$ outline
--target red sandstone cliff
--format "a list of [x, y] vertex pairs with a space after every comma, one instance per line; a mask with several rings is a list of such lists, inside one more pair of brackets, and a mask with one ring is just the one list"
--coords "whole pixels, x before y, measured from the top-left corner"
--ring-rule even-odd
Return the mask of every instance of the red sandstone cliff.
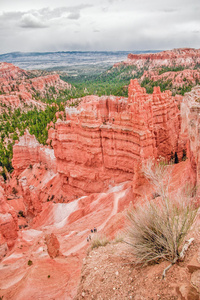
[[[48, 201], [63, 202], [94, 193], [99, 193], [117, 184], [137, 177], [138, 168], [144, 160], [150, 157], [157, 159], [161, 157], [170, 159], [172, 151], [182, 155], [182, 150], [185, 144], [178, 145], [180, 129], [180, 112], [177, 107], [175, 99], [168, 90], [162, 94], [159, 88], [155, 88], [152, 95], [146, 94], [145, 89], [140, 87], [137, 80], [132, 80], [129, 87], [129, 98], [88, 96], [83, 99], [77, 108], [66, 108], [66, 121], [58, 120], [54, 128], [49, 128], [49, 142], [53, 148], [41, 146], [34, 137], [26, 133], [15, 145], [13, 149], [13, 161], [14, 173], [13, 177], [17, 177], [26, 208], [26, 214], [30, 220], [42, 210], [42, 203]], [[9, 184], [13, 187], [16, 183], [12, 180]]]
[[30, 135], [28, 131], [26, 131], [24, 136], [20, 137], [13, 148], [13, 158], [12, 163], [15, 170], [15, 176], [16, 176], [21, 173], [21, 172], [27, 168], [32, 168], [33, 165], [37, 163], [41, 163], [48, 166], [48, 168], [55, 172], [56, 172], [56, 161], [53, 150], [46, 146], [42, 146], [36, 139], [35, 136]]
[[182, 134], [187, 136], [188, 138], [188, 156], [191, 162], [192, 166], [193, 169], [196, 176], [196, 183], [199, 191], [199, 187], [198, 185], [200, 178], [200, 86], [195, 86], [190, 93], [185, 94], [181, 107], [182, 125], [182, 129], [181, 127]]
[[[17, 178], [19, 194], [23, 197], [23, 201], [25, 206], [25, 214], [28, 218], [29, 222], [42, 211], [42, 203], [52, 200], [57, 201], [60, 197], [60, 191], [59, 176], [57, 173], [57, 166], [56, 159], [54, 155], [54, 150], [46, 146], [40, 145], [34, 136], [30, 135], [28, 131], [27, 131], [24, 136], [20, 137], [19, 142], [17, 142], [13, 148], [13, 160], [12, 162], [14, 169], [13, 177], [9, 184], [11, 191], [16, 185], [16, 178]], [[55, 181], [56, 183], [56, 189], [55, 186]]]
[[[124, 181], [131, 180], [137, 177], [138, 168], [142, 161], [150, 157], [157, 159], [161, 157], [170, 159], [172, 153], [178, 152], [179, 158], [181, 158], [189, 136], [190, 144], [187, 155], [193, 157], [192, 164], [198, 168], [198, 138], [192, 137], [198, 130], [190, 129], [192, 112], [196, 114], [199, 108], [194, 109], [193, 103], [198, 107], [198, 88], [194, 89], [196, 96], [188, 94], [184, 99], [182, 109], [182, 130], [180, 112], [177, 107], [176, 98], [171, 96], [171, 92], [167, 91], [162, 94], [159, 88], [155, 88], [152, 95], [146, 94], [145, 89], [140, 87], [137, 80], [132, 80], [129, 86], [129, 98], [88, 96], [84, 98], [77, 108], [66, 108], [66, 121], [58, 120], [54, 128], [49, 128], [49, 141], [53, 149], [39, 145], [35, 138], [26, 133], [14, 147], [13, 156], [14, 176], [20, 176], [24, 199], [27, 199], [27, 211], [34, 216], [41, 210], [41, 203], [51, 199], [57, 202], [71, 200], [83, 195], [105, 191], [108, 187]], [[54, 182], [58, 185], [56, 194], [51, 187]], [[45, 176], [49, 177], [43, 182]], [[193, 118], [198, 120], [198, 115]], [[36, 180], [39, 174], [40, 180]]]
[[52, 93], [51, 87], [55, 90], [52, 97], [56, 97], [56, 95], [60, 90], [71, 89], [71, 85], [61, 80], [58, 74], [54, 74], [32, 78], [29, 77], [29, 73], [9, 63], [0, 63], [0, 91], [1, 93], [0, 98], [0, 102], [8, 107], [15, 108], [22, 107], [25, 105], [31, 106], [32, 105], [42, 109], [46, 106], [43, 102], [37, 100], [38, 96], [45, 97], [48, 93]]
[[158, 70], [144, 71], [144, 72], [140, 80], [142, 81], [146, 78], [148, 78], [153, 81], [158, 81], [160, 80], [165, 81], [170, 80], [172, 83], [173, 87], [183, 87], [186, 83], [186, 82], [190, 84], [195, 85], [199, 82], [200, 82], [200, 71], [199, 69], [195, 70], [186, 69], [186, 70], [175, 72], [166, 72], [160, 75], [159, 74]]
[[18, 234], [17, 232], [18, 228], [18, 224], [17, 217], [13, 208], [6, 200], [4, 189], [0, 186], [0, 260], [6, 255], [7, 251], [13, 247], [17, 238]]
[[68, 197], [80, 196], [88, 193], [99, 192], [114, 184], [128, 180], [132, 180], [135, 168], [143, 160], [149, 157], [158, 159], [161, 156], [169, 159], [172, 152], [182, 152], [177, 143], [180, 130], [180, 112], [177, 107], [176, 102], [170, 91], [161, 93], [159, 88], [155, 88], [152, 95], [146, 94], [145, 89], [140, 87], [137, 80], [131, 80], [129, 87], [129, 94], [128, 98], [110, 97], [103, 97], [89, 96], [84, 98], [78, 108], [66, 108], [66, 121], [58, 121], [53, 129], [49, 129], [49, 141], [51, 140], [55, 153], [57, 164], [57, 169], [62, 179], [63, 190], [67, 193]]
[[28, 73], [24, 70], [23, 70], [18, 67], [17, 67], [10, 63], [0, 62], [0, 82], [2, 82], [6, 80], [8, 81], [13, 80], [17, 80], [26, 79], [28, 77]]
[[[179, 48], [181, 49], [176, 49], [157, 53], [139, 54], [129, 54], [127, 60], [123, 62], [122, 64], [129, 65], [135, 65], [140, 69], [145, 67], [149, 69], [157, 68], [160, 67], [165, 66], [169, 67], [180, 66], [184, 66], [186, 69], [189, 65], [192, 69], [195, 65], [200, 63], [200, 49], [184, 48]], [[118, 63], [113, 66], [117, 66], [121, 64], [121, 63]]]

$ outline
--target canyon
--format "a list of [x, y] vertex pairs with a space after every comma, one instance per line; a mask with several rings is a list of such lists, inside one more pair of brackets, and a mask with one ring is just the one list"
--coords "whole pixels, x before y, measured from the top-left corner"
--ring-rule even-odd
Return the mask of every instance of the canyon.
[[[176, 97], [172, 96], [170, 91], [161, 93], [159, 87], [155, 88], [152, 95], [146, 94], [145, 89], [141, 88], [137, 80], [131, 80], [129, 87], [129, 98], [89, 96], [84, 97], [77, 108], [71, 107], [65, 109], [66, 120], [62, 121], [59, 118], [54, 126], [52, 122], [49, 132], [48, 140], [49, 148], [45, 147], [41, 147], [34, 137], [27, 134], [20, 139], [15, 145], [13, 151], [13, 158], [14, 176], [17, 176], [23, 172], [32, 165], [34, 171], [34, 164], [39, 164], [46, 165], [54, 174], [58, 174], [62, 187], [59, 192], [54, 195], [54, 201], [59, 201], [61, 191], [64, 193], [62, 199], [70, 201], [82, 196], [103, 192], [110, 187], [122, 182], [132, 180], [134, 176], [138, 176], [137, 171], [143, 160], [150, 157], [153, 159], [165, 158], [170, 160], [172, 154], [176, 152], [180, 159], [186, 147], [186, 140], [179, 142], [179, 137], [181, 133], [180, 114], [176, 101]], [[42, 197], [46, 199], [47, 195]]]
[[[196, 86], [182, 97], [173, 95], [170, 91], [161, 92], [159, 87], [154, 87], [153, 94], [147, 94], [145, 88], [141, 87], [137, 79], [129, 81], [128, 97], [91, 95], [81, 98], [77, 107], [66, 105], [64, 113], [58, 113], [56, 123], [51, 122], [48, 126], [48, 138], [46, 146], [41, 145], [28, 131], [16, 141], [13, 150], [13, 174], [4, 183], [3, 178], [0, 183], [0, 295], [4, 299], [73, 299], [79, 293], [76, 299], [92, 299], [92, 292], [88, 295], [91, 283], [89, 273], [95, 276], [95, 281], [101, 278], [91, 272], [102, 266], [100, 257], [111, 257], [114, 247], [119, 255], [126, 255], [123, 247], [109, 245], [108, 252], [101, 250], [87, 255], [89, 246], [87, 239], [88, 235], [94, 236], [90, 229], [97, 228], [98, 233], [104, 234], [113, 240], [117, 232], [126, 226], [125, 210], [131, 205], [142, 202], [145, 194], [152, 198], [155, 191], [143, 175], [141, 166], [149, 159], [159, 163], [174, 161], [175, 152], [180, 162], [169, 166], [172, 172], [172, 190], [181, 189], [187, 182], [197, 187], [197, 199], [199, 199], [199, 176], [200, 172], [199, 153], [199, 134], [200, 86]], [[195, 54], [198, 60], [199, 51], [185, 49], [181, 52], [177, 50], [173, 55], [165, 55], [153, 54], [152, 61], [165, 58], [173, 59], [176, 53], [191, 61], [189, 52]], [[40, 84], [40, 79], [35, 79], [39, 90], [43, 91], [44, 85]], [[177, 296], [181, 293], [176, 283], [173, 296]], [[93, 260], [92, 270], [84, 262]], [[17, 80], [18, 73], [12, 70], [13, 80]], [[141, 285], [145, 284], [142, 280], [144, 276], [140, 273]], [[94, 262], [97, 258], [100, 264], [96, 267]], [[131, 55], [128, 60], [136, 60]], [[19, 73], [20, 78], [27, 74]], [[199, 228], [199, 215], [196, 226]], [[119, 266], [122, 261], [116, 258]], [[78, 288], [80, 277], [82, 285]], [[6, 80], [10, 80], [9, 71]], [[157, 277], [160, 272], [157, 267]], [[138, 293], [142, 290], [138, 286]]]

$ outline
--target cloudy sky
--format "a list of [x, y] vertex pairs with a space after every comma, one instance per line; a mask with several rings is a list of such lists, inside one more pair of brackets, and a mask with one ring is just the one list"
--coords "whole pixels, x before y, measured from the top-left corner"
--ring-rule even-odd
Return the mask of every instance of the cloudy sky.
[[200, 0], [87, 0], [0, 0], [0, 54], [4, 53], [18, 51], [56, 51], [79, 50], [151, 50], [156, 49], [161, 50], [182, 47], [189, 47], [200, 48]]

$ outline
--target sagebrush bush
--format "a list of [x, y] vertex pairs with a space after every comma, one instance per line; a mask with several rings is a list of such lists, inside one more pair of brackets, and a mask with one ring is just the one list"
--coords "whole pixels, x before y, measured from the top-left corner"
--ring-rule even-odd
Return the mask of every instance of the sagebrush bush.
[[170, 193], [168, 191], [170, 179], [170, 174], [167, 167], [159, 165], [154, 167], [152, 163], [150, 163], [145, 166], [144, 173], [149, 180], [154, 184], [156, 191], [161, 197], [148, 201], [143, 205], [132, 208], [128, 213], [128, 218], [131, 226], [128, 229], [128, 243], [132, 246], [133, 252], [138, 263], [143, 263], [143, 264], [154, 261], [158, 261], [161, 259], [165, 259], [173, 263], [178, 260], [181, 250], [180, 248], [186, 236], [194, 221], [196, 214], [196, 210], [188, 193], [177, 193], [175, 198], [170, 197]]
[[113, 241], [113, 243], [117, 243], [125, 241], [124, 240], [124, 232], [117, 232], [117, 233]]

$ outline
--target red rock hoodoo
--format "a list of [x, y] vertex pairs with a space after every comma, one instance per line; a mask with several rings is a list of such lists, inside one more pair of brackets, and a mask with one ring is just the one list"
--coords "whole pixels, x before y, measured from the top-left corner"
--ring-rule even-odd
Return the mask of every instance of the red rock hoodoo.
[[73, 199], [74, 197], [105, 190], [110, 185], [128, 180], [132, 180], [134, 173], [135, 166], [143, 160], [150, 157], [158, 159], [161, 156], [169, 159], [172, 152], [181, 152], [177, 143], [180, 130], [180, 112], [177, 107], [175, 100], [170, 91], [166, 91], [161, 93], [159, 88], [155, 88], [152, 95], [147, 94], [144, 88], [141, 88], [137, 80], [131, 80], [129, 87], [129, 91], [128, 98], [122, 98], [112, 96], [106, 97], [89, 96], [84, 98], [78, 108], [66, 108], [66, 121], [57, 121], [55, 129], [51, 128], [49, 131], [49, 141], [52, 141], [52, 145], [54, 149], [57, 164], [57, 168], [62, 180], [62, 185], [69, 198]]
[[33, 167], [31, 166], [37, 163], [41, 163], [49, 166], [47, 167], [55, 172], [56, 172], [57, 169], [56, 164], [56, 160], [54, 155], [54, 151], [46, 146], [42, 146], [36, 139], [34, 135], [30, 135], [28, 131], [26, 131], [24, 136], [20, 137], [19, 142], [16, 142], [15, 146], [13, 148], [13, 157], [12, 164], [15, 170], [15, 177], [19, 174], [24, 170], [29, 167]]

